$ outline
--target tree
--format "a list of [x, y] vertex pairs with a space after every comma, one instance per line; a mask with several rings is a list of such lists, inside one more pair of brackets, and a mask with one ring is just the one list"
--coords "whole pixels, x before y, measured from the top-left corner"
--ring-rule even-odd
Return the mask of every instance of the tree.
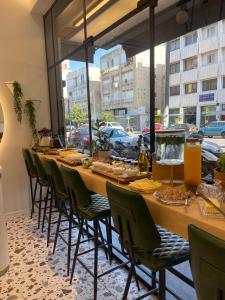
[[101, 113], [101, 120], [104, 122], [111, 122], [115, 121], [114, 115], [110, 112], [109, 111], [105, 111]]
[[85, 122], [87, 118], [86, 114], [84, 109], [81, 108], [79, 104], [74, 104], [72, 110], [72, 120], [76, 127], [78, 127], [80, 124], [81, 123]]

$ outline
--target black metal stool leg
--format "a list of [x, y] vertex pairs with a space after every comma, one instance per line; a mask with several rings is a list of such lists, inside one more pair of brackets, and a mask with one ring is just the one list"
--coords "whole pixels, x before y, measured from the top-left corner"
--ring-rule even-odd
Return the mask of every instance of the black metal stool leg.
[[106, 222], [106, 230], [107, 238], [108, 254], [110, 266], [112, 262], [112, 240], [111, 225], [111, 217], [110, 217], [105, 220]]
[[[97, 220], [98, 224], [99, 236], [101, 240], [102, 244], [104, 244], [104, 240], [101, 228], [98, 221]], [[108, 259], [108, 254], [106, 249], [104, 245], [103, 248], [107, 261]]]
[[50, 204], [49, 212], [48, 225], [47, 240], [47, 246], [49, 246], [49, 243], [51, 231], [51, 223], [52, 211], [53, 197], [54, 199], [53, 194], [51, 195]]
[[165, 300], [166, 298], [165, 299], [166, 289], [165, 291], [166, 285], [165, 270], [163, 270], [159, 272], [159, 298], [157, 299], [161, 300]]
[[152, 285], [151, 283], [152, 289], [154, 289], [156, 288], [156, 272], [153, 272], [152, 270]]
[[73, 216], [72, 209], [70, 209], [69, 222], [68, 238], [68, 247], [67, 262], [67, 276], [69, 276], [70, 266], [71, 250], [71, 243], [72, 227], [72, 222]]
[[31, 199], [32, 203], [31, 212], [31, 220], [34, 212], [34, 202], [36, 197], [37, 185], [38, 181], [37, 183], [37, 179], [36, 178], [35, 184], [35, 188], [33, 191], [33, 184], [32, 177], [28, 177], [30, 178], [30, 185]]
[[97, 220], [95, 220], [94, 223], [94, 248], [95, 246], [94, 253], [94, 300], [97, 300], [97, 288], [98, 272], [98, 231], [100, 228], [99, 224]]
[[128, 295], [129, 290], [131, 282], [134, 269], [134, 266], [132, 262], [131, 261], [131, 265], [129, 270], [128, 277], [125, 288], [124, 293], [122, 299], [122, 300], [126, 300]]
[[81, 220], [78, 236], [75, 250], [73, 262], [71, 274], [70, 280], [70, 284], [72, 284], [73, 277], [76, 263], [77, 259], [77, 257], [79, 249], [80, 242], [81, 236], [83, 229], [84, 219], [82, 218]]
[[56, 247], [57, 243], [58, 237], [60, 226], [62, 213], [62, 209], [60, 207], [59, 214], [57, 224], [57, 226], [55, 236], [54, 242], [53, 253], [54, 255]]
[[48, 199], [49, 191], [49, 187], [47, 187], [47, 189], [46, 196], [44, 200], [45, 200], [44, 207], [43, 217], [42, 222], [42, 233], [44, 229], [45, 220], [46, 218], [46, 214]]
[[38, 209], [39, 207], [38, 214], [38, 230], [40, 227], [41, 214], [42, 204], [42, 185], [40, 185], [40, 194], [39, 198], [40, 197], [39, 202], [39, 206]]

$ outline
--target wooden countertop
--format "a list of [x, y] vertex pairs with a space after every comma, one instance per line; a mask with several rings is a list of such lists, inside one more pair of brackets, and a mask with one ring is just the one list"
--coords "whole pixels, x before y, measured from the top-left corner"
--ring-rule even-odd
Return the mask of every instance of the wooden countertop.
[[[194, 224], [199, 227], [212, 234], [225, 240], [225, 219], [207, 218], [202, 216], [199, 209], [198, 204], [198, 199], [191, 202], [189, 206], [171, 206], [163, 204], [156, 200], [154, 198], [151, 194], [141, 194], [145, 200], [156, 223], [168, 229], [177, 234], [186, 238], [188, 237], [187, 228], [189, 224]], [[106, 189], [106, 182], [109, 181], [124, 188], [128, 188], [128, 184], [118, 184], [116, 181], [98, 174], [94, 173], [89, 169], [85, 169], [81, 166], [73, 167], [66, 165], [68, 167], [78, 170], [84, 181], [87, 187], [91, 190], [102, 195], [107, 196]], [[54, 156], [46, 156], [46, 157], [54, 159]], [[60, 162], [57, 163], [61, 164]]]

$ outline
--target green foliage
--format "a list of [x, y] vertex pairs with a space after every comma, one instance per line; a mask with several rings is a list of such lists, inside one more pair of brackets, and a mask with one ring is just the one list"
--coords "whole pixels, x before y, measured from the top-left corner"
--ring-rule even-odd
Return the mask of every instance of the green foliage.
[[225, 153], [221, 155], [217, 162], [217, 166], [220, 172], [224, 172], [225, 174]]
[[106, 133], [101, 130], [101, 127], [105, 125], [105, 123], [101, 120], [99, 120], [97, 119], [95, 124], [96, 125], [91, 128], [96, 132], [97, 139], [95, 141], [95, 147], [94, 147], [96, 151], [109, 151], [110, 149], [110, 140], [109, 140], [111, 136], [107, 136]]
[[110, 112], [106, 111], [105, 111], [101, 113], [101, 120], [105, 122], [111, 122], [115, 121], [114, 115]]
[[13, 84], [13, 88], [14, 104], [14, 109], [17, 115], [17, 119], [21, 124], [22, 118], [22, 102], [23, 94], [21, 86], [17, 81], [14, 81]]
[[72, 109], [72, 120], [76, 127], [77, 125], [77, 128], [80, 124], [81, 123], [85, 122], [87, 118], [87, 116], [84, 110], [84, 109], [81, 108], [79, 104], [74, 104], [73, 108]]
[[24, 112], [28, 117], [30, 127], [32, 131], [32, 133], [35, 143], [39, 142], [38, 141], [38, 136], [36, 126], [36, 117], [34, 104], [32, 100], [26, 100], [24, 107]]

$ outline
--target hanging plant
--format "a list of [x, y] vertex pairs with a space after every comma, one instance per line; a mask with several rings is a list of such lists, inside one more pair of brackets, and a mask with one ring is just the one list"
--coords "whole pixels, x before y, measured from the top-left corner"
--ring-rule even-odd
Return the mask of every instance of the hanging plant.
[[13, 88], [14, 104], [14, 109], [17, 115], [17, 119], [21, 124], [22, 118], [22, 102], [23, 94], [21, 86], [17, 81], [14, 81], [13, 84]]
[[35, 144], [38, 143], [38, 135], [36, 127], [36, 115], [35, 108], [34, 104], [32, 100], [26, 100], [25, 103], [24, 108], [24, 112], [28, 117], [30, 127], [32, 131], [32, 134]]

